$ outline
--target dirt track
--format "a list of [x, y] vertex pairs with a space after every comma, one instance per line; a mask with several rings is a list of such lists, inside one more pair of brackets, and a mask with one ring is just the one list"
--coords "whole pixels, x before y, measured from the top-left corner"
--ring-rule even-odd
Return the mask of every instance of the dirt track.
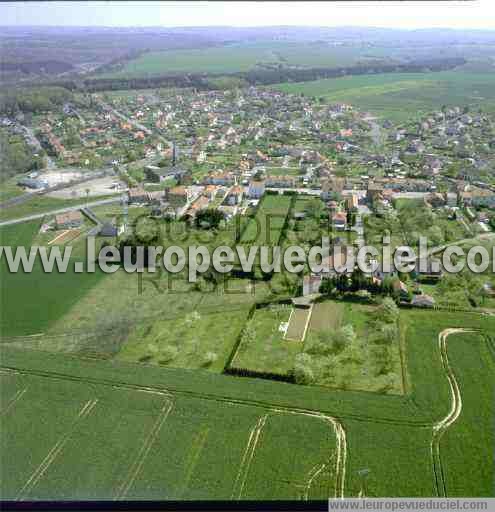
[[457, 420], [461, 413], [462, 409], [462, 397], [459, 386], [454, 373], [450, 365], [447, 352], [447, 338], [452, 334], [476, 332], [472, 329], [454, 328], [448, 328], [439, 333], [438, 342], [443, 366], [450, 386], [452, 399], [451, 408], [447, 416], [434, 424], [431, 445], [431, 450], [436, 489], [439, 496], [447, 496], [446, 488], [440, 454], [440, 440], [447, 429]]

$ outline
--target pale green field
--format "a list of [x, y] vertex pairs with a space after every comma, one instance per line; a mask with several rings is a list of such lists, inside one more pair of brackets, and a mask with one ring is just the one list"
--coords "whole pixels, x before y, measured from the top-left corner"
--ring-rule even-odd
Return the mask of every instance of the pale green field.
[[348, 47], [337, 47], [299, 43], [291, 43], [262, 42], [258, 43], [230, 45], [226, 46], [200, 49], [151, 52], [144, 54], [126, 63], [122, 69], [99, 76], [104, 78], [125, 77], [134, 77], [150, 75], [163, 75], [168, 73], [187, 72], [210, 72], [215, 73], [249, 71], [259, 64], [267, 64], [296, 65], [304, 67], [327, 67], [350, 66], [360, 61], [365, 62], [375, 59], [388, 59], [387, 53], [389, 50], [384, 48]]
[[309, 96], [321, 97], [330, 102], [348, 102], [362, 109], [393, 120], [402, 121], [412, 116], [438, 109], [443, 105], [469, 105], [473, 110], [481, 108], [487, 111], [495, 111], [495, 73], [470, 73], [459, 71], [447, 71], [435, 73], [394, 73], [373, 75], [353, 76], [300, 83], [280, 84], [272, 86], [282, 91], [290, 93], [302, 93]]

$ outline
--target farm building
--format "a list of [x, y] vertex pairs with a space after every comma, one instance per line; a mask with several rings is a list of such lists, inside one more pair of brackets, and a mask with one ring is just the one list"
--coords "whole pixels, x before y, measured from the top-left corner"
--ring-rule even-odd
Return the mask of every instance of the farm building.
[[129, 189], [128, 193], [129, 199], [129, 203], [132, 204], [146, 203], [148, 200], [148, 196], [146, 192], [143, 188], [137, 187]]
[[242, 201], [243, 195], [243, 191], [242, 187], [238, 186], [233, 186], [229, 191], [226, 198], [226, 203], [231, 206], [239, 205]]
[[57, 229], [64, 229], [75, 228], [81, 226], [83, 222], [83, 218], [81, 212], [77, 210], [74, 210], [69, 212], [61, 214], [55, 216], [55, 224]]

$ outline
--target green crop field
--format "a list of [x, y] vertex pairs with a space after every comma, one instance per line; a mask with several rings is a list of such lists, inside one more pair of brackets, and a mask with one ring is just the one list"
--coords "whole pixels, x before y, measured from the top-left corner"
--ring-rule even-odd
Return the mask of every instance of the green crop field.
[[274, 87], [289, 93], [303, 93], [309, 96], [323, 97], [327, 102], [346, 102], [379, 116], [400, 122], [433, 110], [439, 110], [442, 105], [452, 106], [469, 104], [474, 111], [480, 108], [486, 111], [495, 111], [495, 75], [491, 73], [472, 73], [459, 70], [430, 73], [394, 73], [358, 76], [351, 76], [300, 83], [280, 84]]
[[331, 47], [324, 45], [318, 45], [286, 42], [282, 43], [266, 42], [235, 44], [218, 47], [201, 49], [163, 51], [146, 53], [126, 63], [122, 69], [101, 75], [97, 77], [111, 78], [138, 77], [154, 75], [163, 75], [184, 72], [199, 72], [222, 73], [248, 71], [260, 64], [295, 65], [306, 67], [326, 67], [351, 66], [361, 60], [365, 62], [370, 59], [388, 59], [386, 49], [378, 48], [371, 49], [356, 47]]
[[[1, 346], [1, 428], [7, 433], [1, 446], [1, 459], [11, 461], [9, 473], [2, 478], [1, 493], [2, 498], [89, 499], [135, 498], [186, 499], [324, 499], [329, 496], [429, 496], [489, 496], [492, 490], [493, 467], [489, 462], [495, 444], [489, 430], [495, 407], [492, 382], [494, 367], [493, 344], [494, 318], [465, 313], [406, 310], [400, 312], [407, 325], [407, 355], [412, 387], [404, 397], [303, 386], [266, 380], [235, 377], [206, 372], [83, 359], [71, 356]], [[439, 342], [439, 333], [450, 328], [476, 329], [479, 333], [446, 334], [446, 351]], [[445, 356], [459, 385], [459, 397], [450, 389]], [[370, 471], [364, 483], [359, 471], [365, 467]]]
[[0, 246], [10, 246], [12, 247], [23, 246], [29, 247], [33, 239], [38, 233], [41, 223], [38, 219], [37, 221], [34, 221], [17, 224], [0, 227]]
[[[97, 380], [90, 386], [82, 380], [62, 376], [49, 378], [27, 370], [20, 372], [2, 371], [1, 418], [2, 433], [1, 455], [3, 460], [15, 460], [14, 468], [1, 478], [0, 495], [3, 499], [53, 500], [58, 499], [275, 499], [322, 499], [339, 491], [336, 487], [342, 472], [336, 424], [323, 415], [299, 413], [272, 407], [214, 400], [208, 397], [192, 397], [160, 390], [149, 390]], [[36, 414], [36, 421], [32, 421], [31, 414]]]
[[[0, 212], [0, 221], [7, 221], [7, 220], [20, 218], [32, 215], [40, 215], [55, 210], [66, 208], [77, 205], [84, 206], [87, 202], [80, 199], [61, 199], [44, 196], [32, 195], [34, 196], [24, 203], [1, 209]], [[99, 196], [97, 200], [104, 200], [113, 196]]]

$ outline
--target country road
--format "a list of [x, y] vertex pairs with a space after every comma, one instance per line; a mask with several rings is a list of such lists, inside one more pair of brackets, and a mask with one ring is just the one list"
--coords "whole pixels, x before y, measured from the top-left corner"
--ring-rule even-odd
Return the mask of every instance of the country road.
[[46, 216], [55, 215], [82, 208], [83, 207], [91, 207], [114, 203], [120, 201], [120, 194], [119, 196], [102, 200], [90, 202], [84, 202], [73, 206], [60, 209], [52, 210], [37, 214], [35, 214], [23, 217], [0, 222], [0, 227], [17, 224], [25, 222], [42, 218]]

